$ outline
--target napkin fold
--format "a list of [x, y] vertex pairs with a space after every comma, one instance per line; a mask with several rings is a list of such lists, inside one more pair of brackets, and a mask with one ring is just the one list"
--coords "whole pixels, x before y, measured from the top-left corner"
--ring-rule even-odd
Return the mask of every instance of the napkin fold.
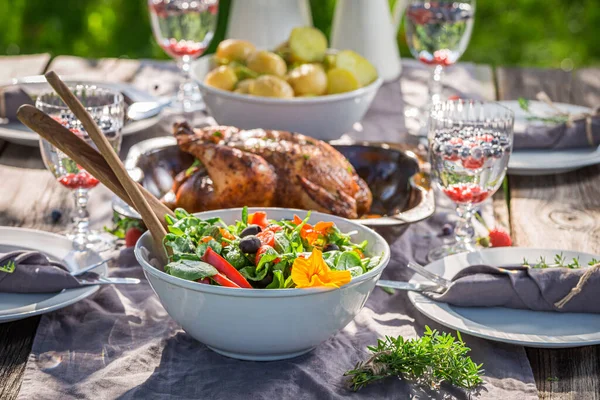
[[8, 253], [0, 253], [0, 292], [15, 293], [47, 293], [58, 292], [64, 289], [76, 288], [82, 286], [79, 282], [67, 269], [63, 264], [49, 260], [44, 254], [33, 251], [13, 251]]
[[600, 116], [596, 112], [595, 115], [569, 122], [556, 125], [529, 123], [525, 126], [515, 125], [513, 149], [551, 149], [556, 150], [574, 148], [588, 148], [600, 146]]
[[9, 86], [0, 88], [0, 118], [6, 118], [10, 122], [18, 121], [17, 116], [17, 111], [20, 106], [25, 104], [34, 105], [34, 102], [30, 95], [18, 86]]
[[580, 291], [571, 297], [561, 308], [556, 305], [568, 295], [578, 284], [588, 268], [571, 269], [567, 268], [532, 268], [523, 266], [505, 267], [495, 267], [487, 265], [475, 265], [461, 270], [453, 279], [450, 287], [444, 294], [422, 293], [434, 300], [462, 307], [502, 307], [540, 311], [545, 311], [591, 313], [600, 313], [600, 302], [597, 297], [600, 292], [600, 271], [590, 271], [586, 277]]

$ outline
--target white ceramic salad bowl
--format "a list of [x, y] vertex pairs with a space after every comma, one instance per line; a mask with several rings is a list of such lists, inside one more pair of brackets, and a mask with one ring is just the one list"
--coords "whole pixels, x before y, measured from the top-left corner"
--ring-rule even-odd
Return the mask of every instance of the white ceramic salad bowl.
[[331, 140], [340, 138], [343, 134], [352, 130], [353, 124], [361, 120], [367, 111], [383, 81], [380, 77], [370, 84], [356, 90], [339, 94], [311, 97], [301, 97], [289, 99], [283, 99], [253, 96], [231, 92], [215, 88], [204, 84], [204, 78], [211, 68], [211, 57], [204, 57], [193, 63], [191, 74], [199, 85], [204, 100], [211, 114], [218, 124], [235, 126], [242, 129], [252, 129], [257, 128], [281, 130], [301, 133], [322, 140]]
[[[155, 252], [149, 232], [145, 233], [136, 244], [135, 254], [142, 267], [147, 278], [168, 313], [188, 334], [222, 355], [244, 360], [267, 361], [296, 357], [311, 350], [343, 328], [360, 312], [390, 258], [390, 248], [381, 236], [367, 227], [345, 219], [313, 211], [309, 223], [324, 221], [333, 221], [342, 232], [358, 231], [353, 237], [354, 242], [368, 241], [367, 254], [382, 255], [380, 264], [366, 273], [352, 279], [350, 283], [338, 289], [323, 288], [283, 289], [237, 289], [197, 283], [172, 276], [152, 266], [151, 261]], [[241, 208], [203, 212], [196, 215], [202, 219], [220, 217], [229, 225], [241, 217]], [[307, 211], [276, 208], [255, 208], [248, 211], [266, 210], [270, 219], [292, 219], [295, 213], [304, 219]]]

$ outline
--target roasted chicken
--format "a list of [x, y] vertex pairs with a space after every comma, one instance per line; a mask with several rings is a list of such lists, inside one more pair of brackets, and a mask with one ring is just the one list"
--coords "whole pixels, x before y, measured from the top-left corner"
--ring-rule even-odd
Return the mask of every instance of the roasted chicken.
[[222, 208], [238, 207], [246, 205], [263, 207], [270, 206], [316, 210], [349, 218], [356, 218], [369, 211], [372, 200], [371, 193], [365, 181], [361, 179], [346, 158], [327, 143], [299, 134], [282, 131], [257, 129], [249, 130], [240, 130], [234, 127], [220, 126], [193, 130], [187, 123], [174, 124], [174, 134], [181, 149], [197, 158], [202, 165], [192, 170], [184, 171], [177, 176], [172, 190], [170, 206], [184, 208], [190, 212]]

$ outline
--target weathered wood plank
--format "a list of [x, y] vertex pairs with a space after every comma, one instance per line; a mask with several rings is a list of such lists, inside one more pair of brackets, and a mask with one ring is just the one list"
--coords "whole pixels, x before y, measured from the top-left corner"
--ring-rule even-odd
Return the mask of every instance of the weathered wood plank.
[[60, 75], [72, 78], [86, 80], [100, 80], [113, 82], [128, 81], [134, 77], [140, 65], [140, 61], [136, 60], [116, 58], [110, 58], [97, 60], [87, 59], [71, 56], [58, 56], [52, 60], [47, 70], [52, 70]]
[[[572, 249], [600, 254], [600, 166], [594, 166], [565, 174], [536, 177], [510, 176], [510, 220], [514, 243], [519, 246]], [[590, 346], [581, 348], [556, 350], [538, 349], [527, 349], [541, 397], [545, 399], [600, 399], [600, 346]], [[600, 69], [586, 69], [573, 74], [559, 70], [550, 70], [499, 68], [497, 72], [499, 97], [503, 100], [515, 99], [521, 96], [532, 98], [541, 90], [549, 94], [552, 100], [591, 106], [600, 99]]]
[[0, 56], [0, 82], [7, 83], [14, 78], [23, 77], [31, 75], [38, 75], [44, 71], [50, 60], [50, 54], [46, 53], [39, 54], [16, 56]]
[[[46, 53], [41, 54], [16, 56], [4, 56], [0, 57], [0, 84], [8, 84], [13, 79], [33, 75], [37, 75], [43, 73], [50, 60], [50, 54]], [[2, 154], [8, 143], [4, 141], [0, 140], [0, 154]]]

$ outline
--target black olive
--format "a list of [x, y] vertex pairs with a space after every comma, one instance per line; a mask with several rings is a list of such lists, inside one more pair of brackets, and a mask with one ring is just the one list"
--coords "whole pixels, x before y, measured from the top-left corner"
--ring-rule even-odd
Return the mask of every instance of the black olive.
[[243, 237], [241, 238], [251, 235], [255, 235], [261, 232], [263, 230], [262, 229], [259, 225], [255, 225], [253, 224], [248, 226], [241, 232], [240, 237]]
[[331, 244], [326, 245], [323, 251], [326, 252], [335, 251], [339, 250], [339, 246], [333, 243], [329, 243]]
[[240, 242], [239, 246], [240, 250], [244, 253], [252, 253], [250, 254], [256, 253], [259, 249], [261, 245], [261, 242], [256, 236], [252, 235], [250, 236], [244, 237]]

